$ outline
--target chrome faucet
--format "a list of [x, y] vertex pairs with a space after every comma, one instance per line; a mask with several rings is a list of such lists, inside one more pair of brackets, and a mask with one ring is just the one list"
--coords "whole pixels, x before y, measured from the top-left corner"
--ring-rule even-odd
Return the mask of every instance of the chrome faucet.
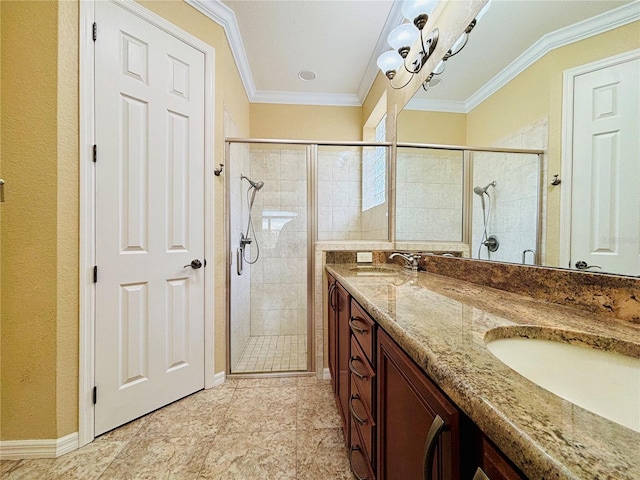
[[421, 255], [415, 254], [405, 254], [398, 252], [393, 252], [389, 258], [390, 260], [397, 256], [402, 257], [405, 261], [405, 268], [410, 269], [417, 271], [418, 269], [418, 261], [422, 258]]

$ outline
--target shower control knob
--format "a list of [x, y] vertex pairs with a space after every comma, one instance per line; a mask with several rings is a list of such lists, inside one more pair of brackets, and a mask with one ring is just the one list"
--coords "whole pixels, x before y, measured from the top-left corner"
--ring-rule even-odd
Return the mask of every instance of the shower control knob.
[[202, 263], [200, 260], [196, 259], [193, 259], [190, 264], [184, 266], [184, 268], [190, 267], [195, 270], [196, 269], [198, 269], [202, 267]]

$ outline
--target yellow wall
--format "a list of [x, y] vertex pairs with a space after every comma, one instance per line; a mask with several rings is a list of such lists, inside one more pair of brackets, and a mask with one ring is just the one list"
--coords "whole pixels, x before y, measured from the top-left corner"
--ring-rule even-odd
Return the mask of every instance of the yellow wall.
[[362, 132], [362, 107], [354, 107], [291, 105], [269, 104], [255, 103], [251, 105], [251, 137], [258, 138], [292, 139], [309, 140], [343, 140], [356, 141], [361, 140]]
[[[533, 123], [543, 117], [548, 117], [549, 122], [548, 169], [550, 175], [561, 173], [562, 94], [563, 84], [563, 71], [572, 68], [621, 53], [640, 48], [640, 21], [619, 28], [555, 50], [546, 55], [469, 113], [467, 119], [467, 145], [493, 145], [496, 141]], [[560, 189], [547, 186], [548, 192], [547, 217], [547, 265], [557, 265], [559, 258], [557, 247], [559, 243], [560, 215]]]
[[57, 235], [56, 284], [57, 288], [56, 333], [56, 394], [57, 438], [76, 431], [78, 419], [76, 409], [71, 407], [77, 403], [79, 374], [78, 361], [79, 337], [78, 332], [79, 246], [79, 182], [79, 172], [78, 71], [79, 37], [77, 28], [79, 11], [78, 3], [65, 1], [58, 4], [57, 147], [57, 209], [56, 213]]
[[[4, 1], [0, 2], [1, 72], [0, 152], [3, 178], [7, 181], [7, 202], [2, 205], [1, 246], [2, 309], [0, 438], [6, 440], [59, 438], [77, 430], [78, 368], [78, 306], [79, 208], [78, 65], [79, 11], [78, 2], [62, 1]], [[214, 164], [224, 163], [223, 104], [227, 107], [243, 135], [249, 136], [249, 104], [222, 28], [180, 0], [143, 2], [144, 6], [202, 40], [215, 48], [215, 139]], [[215, 299], [216, 373], [225, 369], [225, 307], [223, 179], [215, 177], [215, 243], [216, 259]]]
[[441, 144], [450, 145], [466, 145], [466, 115], [458, 113], [439, 112], [435, 112], [411, 110], [404, 110], [397, 116], [397, 142]]
[[2, 416], [2, 439], [58, 438], [56, 397], [57, 385], [57, 276], [57, 151], [58, 7], [56, 3], [22, 2], [4, 2], [0, 3], [2, 10], [2, 137], [1, 142], [4, 178], [7, 183], [7, 201], [3, 204], [2, 241]]

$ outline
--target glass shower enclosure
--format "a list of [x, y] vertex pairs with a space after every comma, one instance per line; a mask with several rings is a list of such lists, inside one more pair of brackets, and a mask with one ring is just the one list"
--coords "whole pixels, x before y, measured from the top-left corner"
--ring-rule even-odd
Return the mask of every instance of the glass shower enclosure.
[[306, 145], [237, 143], [228, 143], [226, 175], [228, 198], [229, 280], [230, 291], [228, 299], [229, 331], [228, 359], [231, 373], [261, 373], [307, 371], [309, 366], [308, 336], [309, 230], [309, 172]]

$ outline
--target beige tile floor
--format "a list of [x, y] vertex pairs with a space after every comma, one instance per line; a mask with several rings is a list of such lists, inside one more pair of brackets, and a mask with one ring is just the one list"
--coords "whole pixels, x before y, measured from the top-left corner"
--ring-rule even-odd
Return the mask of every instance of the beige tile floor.
[[258, 336], [250, 337], [245, 349], [232, 373], [265, 372], [294, 371], [307, 371], [307, 352], [306, 335], [275, 335], [273, 336]]
[[87, 480], [160, 479], [175, 480], [208, 479], [241, 480], [321, 480], [344, 479], [353, 480], [340, 427], [340, 422], [329, 383], [310, 377], [231, 380], [221, 386], [197, 393], [99, 437], [89, 445], [56, 459], [0, 461], [0, 479], [5, 480]]

